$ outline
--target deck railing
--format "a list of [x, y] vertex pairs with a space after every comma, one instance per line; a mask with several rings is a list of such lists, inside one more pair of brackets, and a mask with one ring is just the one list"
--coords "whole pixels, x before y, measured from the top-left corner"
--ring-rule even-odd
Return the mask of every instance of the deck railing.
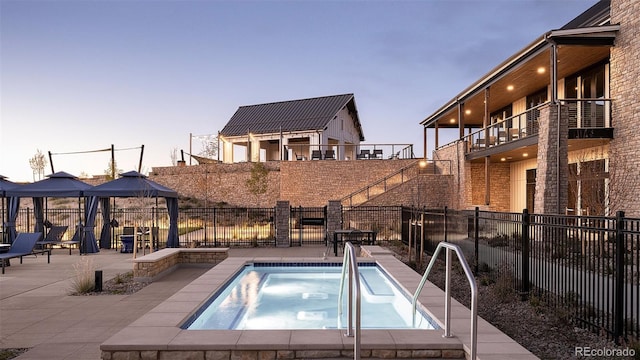
[[[463, 137], [463, 141], [467, 144], [467, 153], [479, 151], [518, 140], [538, 134], [539, 129], [540, 109], [545, 106], [549, 106], [548, 102], [528, 109], [524, 112], [507, 118], [471, 133]], [[560, 105], [568, 108], [568, 127], [574, 129], [602, 128], [611, 127], [611, 99], [562, 99]]]

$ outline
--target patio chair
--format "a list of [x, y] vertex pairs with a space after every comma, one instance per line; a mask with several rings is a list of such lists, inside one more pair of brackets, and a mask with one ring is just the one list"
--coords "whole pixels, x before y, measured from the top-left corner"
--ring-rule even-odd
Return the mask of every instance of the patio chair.
[[59, 245], [69, 249], [69, 254], [71, 255], [72, 246], [79, 247], [79, 241], [72, 240], [68, 241], [63, 241], [62, 238], [67, 230], [69, 226], [59, 226], [51, 225], [49, 230], [46, 236], [43, 240], [35, 242], [39, 248], [43, 249], [47, 248], [52, 249], [53, 245]]
[[322, 154], [320, 150], [312, 150], [311, 160], [321, 160], [322, 158]]
[[35, 250], [36, 244], [42, 237], [42, 233], [38, 232], [39, 233], [19, 233], [15, 239], [8, 252], [0, 254], [0, 262], [2, 265], [2, 274], [5, 274], [5, 266], [7, 266], [9, 259], [19, 257], [21, 265], [23, 256], [42, 254], [47, 253], [48, 257], [48, 264], [50, 261], [51, 249], [47, 249]]
[[133, 227], [123, 227], [123, 231], [120, 237], [121, 246], [120, 251], [122, 253], [132, 253], [133, 251], [133, 245], [135, 234], [135, 228]]
[[376, 159], [382, 159], [383, 154], [383, 150], [381, 149], [375, 149], [374, 148], [372, 157]]
[[360, 150], [360, 153], [355, 157], [358, 159], [368, 159], [370, 156], [370, 150]]
[[327, 160], [335, 160], [335, 155], [334, 150], [326, 150], [325, 152], [324, 159]]

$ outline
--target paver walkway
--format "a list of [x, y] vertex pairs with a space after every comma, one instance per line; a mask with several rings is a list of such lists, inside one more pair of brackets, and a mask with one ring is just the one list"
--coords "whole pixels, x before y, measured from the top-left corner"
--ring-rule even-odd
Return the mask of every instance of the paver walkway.
[[[47, 264], [46, 257], [26, 257], [21, 265], [18, 259], [11, 259], [12, 265], [6, 269], [6, 274], [0, 276], [0, 348], [31, 348], [27, 352], [16, 358], [21, 360], [34, 359], [44, 359], [95, 360], [100, 359], [100, 344], [163, 301], [209, 269], [202, 267], [183, 267], [131, 295], [68, 296], [75, 273], [74, 268], [82, 259], [92, 261], [97, 269], [103, 271], [103, 280], [107, 280], [132, 270], [131, 254], [122, 254], [114, 250], [103, 250], [96, 254], [81, 256], [75, 250], [71, 256], [66, 249], [55, 249], [52, 254], [51, 263]], [[322, 247], [299, 247], [295, 248], [264, 248], [230, 249], [229, 256], [258, 257], [322, 257], [326, 249]]]

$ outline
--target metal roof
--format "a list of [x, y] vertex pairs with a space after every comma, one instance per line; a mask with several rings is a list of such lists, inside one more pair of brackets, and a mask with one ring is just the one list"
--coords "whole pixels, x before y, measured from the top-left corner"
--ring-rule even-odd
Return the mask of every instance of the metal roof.
[[330, 96], [244, 106], [239, 108], [221, 131], [221, 136], [243, 136], [249, 133], [258, 134], [265, 134], [282, 132], [323, 130], [332, 119], [346, 106], [353, 115], [361, 138], [363, 138], [362, 131], [356, 108], [353, 94], [343, 94]]

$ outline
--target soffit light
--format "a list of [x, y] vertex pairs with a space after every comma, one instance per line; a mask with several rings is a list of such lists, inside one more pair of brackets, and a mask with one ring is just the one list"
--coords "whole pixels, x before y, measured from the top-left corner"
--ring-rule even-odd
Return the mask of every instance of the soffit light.
[[512, 85], [508, 85], [507, 88], [508, 91], [512, 91], [514, 90], [514, 86]]
[[466, 111], [465, 109], [465, 114], [469, 115], [470, 113], [471, 115], [471, 110], [467, 109]]
[[451, 122], [452, 124], [456, 122], [455, 118], [451, 118], [450, 120], [450, 124]]
[[537, 70], [537, 73], [540, 74], [544, 74], [546, 71], [547, 70], [543, 67], [539, 67]]
[[528, 157], [528, 153], [523, 153], [523, 157]]

